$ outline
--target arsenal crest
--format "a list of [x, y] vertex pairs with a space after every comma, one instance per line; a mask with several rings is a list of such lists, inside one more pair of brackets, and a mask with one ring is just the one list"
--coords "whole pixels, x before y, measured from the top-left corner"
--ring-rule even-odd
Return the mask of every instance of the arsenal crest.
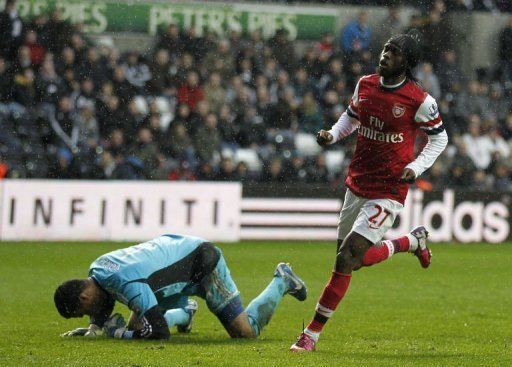
[[395, 118], [398, 118], [404, 115], [405, 111], [405, 107], [402, 105], [398, 103], [396, 103], [393, 105], [392, 112]]

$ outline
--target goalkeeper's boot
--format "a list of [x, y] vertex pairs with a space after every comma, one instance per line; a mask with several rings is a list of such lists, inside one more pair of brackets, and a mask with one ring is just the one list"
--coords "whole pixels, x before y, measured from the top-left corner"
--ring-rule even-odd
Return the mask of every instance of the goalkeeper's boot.
[[431, 262], [432, 255], [431, 251], [427, 246], [428, 232], [424, 226], [420, 226], [413, 229], [410, 233], [417, 241], [417, 246], [413, 253], [419, 260], [420, 264], [423, 268], [428, 268]]
[[295, 298], [300, 301], [304, 301], [307, 297], [307, 289], [304, 281], [293, 272], [290, 265], [286, 263], [279, 263], [276, 268], [274, 275], [275, 276], [283, 278], [287, 283], [288, 287], [287, 293]]
[[315, 351], [315, 345], [316, 343], [314, 339], [305, 333], [303, 331], [299, 337], [297, 341], [290, 347], [290, 351], [293, 352], [308, 352]]
[[183, 309], [190, 315], [189, 322], [185, 325], [177, 325], [177, 331], [180, 333], [190, 333], [190, 332], [192, 328], [192, 322], [194, 314], [197, 312], [198, 308], [198, 303], [193, 299], [188, 299], [188, 305]]

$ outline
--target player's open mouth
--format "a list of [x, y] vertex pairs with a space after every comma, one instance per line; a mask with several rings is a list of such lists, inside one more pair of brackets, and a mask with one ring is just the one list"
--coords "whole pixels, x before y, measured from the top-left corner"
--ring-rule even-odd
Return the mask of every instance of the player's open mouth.
[[379, 63], [379, 65], [382, 69], [382, 67], [386, 68], [387, 66], [386, 60], [382, 59], [381, 59]]

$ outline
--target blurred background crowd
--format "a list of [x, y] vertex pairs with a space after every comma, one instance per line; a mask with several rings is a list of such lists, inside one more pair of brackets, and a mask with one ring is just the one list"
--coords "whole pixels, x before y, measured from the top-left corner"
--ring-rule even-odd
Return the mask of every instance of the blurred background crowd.
[[[366, 13], [362, 12], [336, 34], [327, 33], [303, 47], [290, 40], [285, 30], [278, 30], [273, 37], [264, 40], [258, 31], [244, 36], [232, 30], [227, 38], [218, 38], [212, 31], [200, 36], [192, 29], [181, 31], [172, 23], [156, 37], [152, 49], [144, 53], [133, 51], [120, 53], [113, 42], [107, 38], [93, 42], [76, 27], [62, 21], [58, 10], [23, 21], [16, 12], [16, 1], [7, 0], [0, 21], [0, 177], [28, 178], [103, 179], [204, 180], [289, 183], [342, 184], [355, 142], [354, 136], [323, 151], [315, 144], [315, 133], [322, 128], [329, 129], [345, 109], [359, 78], [374, 71], [382, 44], [393, 34], [415, 28], [422, 36], [423, 63], [414, 71], [417, 79], [437, 101], [450, 138], [449, 148], [417, 184], [425, 190], [451, 188], [481, 190], [508, 190], [512, 188], [510, 150], [512, 146], [512, 17], [500, 35], [499, 64], [492, 68], [475, 70], [469, 78], [459, 71], [445, 15], [453, 9], [511, 10], [508, 1], [432, 1], [422, 4], [406, 24], [401, 21], [397, 7], [390, 7], [387, 19], [377, 29], [368, 26]], [[370, 4], [382, 5], [382, 1], [365, 1]], [[425, 141], [418, 139], [418, 151]]]

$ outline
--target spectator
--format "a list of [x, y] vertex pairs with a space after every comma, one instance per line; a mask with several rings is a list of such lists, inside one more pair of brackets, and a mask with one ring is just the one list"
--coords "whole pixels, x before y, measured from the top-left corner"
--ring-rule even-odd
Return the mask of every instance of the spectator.
[[507, 191], [509, 192], [512, 188], [511, 171], [509, 167], [503, 163], [498, 163], [495, 168], [493, 173], [495, 178], [494, 185], [493, 189], [497, 191]]
[[285, 169], [287, 180], [291, 183], [306, 183], [308, 180], [308, 171], [306, 166], [304, 157], [298, 154], [295, 154], [288, 163]]
[[316, 134], [320, 129], [324, 128], [324, 123], [322, 114], [319, 106], [314, 97], [313, 93], [309, 92], [310, 93], [305, 94], [301, 104], [298, 110], [299, 121], [299, 129], [304, 132], [312, 134]]
[[435, 73], [434, 73], [432, 64], [427, 62], [420, 65], [419, 69], [416, 74], [416, 77], [419, 81], [425, 90], [433, 97], [437, 100], [441, 97], [441, 89], [439, 81]]
[[206, 100], [209, 104], [212, 111], [218, 113], [222, 105], [224, 104], [226, 96], [226, 90], [222, 87], [221, 82], [221, 77], [218, 72], [214, 72], [210, 74], [209, 81], [204, 88], [204, 95]]
[[87, 149], [94, 149], [98, 146], [99, 142], [99, 132], [98, 123], [94, 115], [94, 104], [88, 101], [80, 106], [78, 115], [76, 118], [76, 122], [78, 129], [78, 135], [77, 146]]
[[511, 82], [512, 78], [512, 16], [509, 16], [506, 26], [501, 30], [499, 37], [499, 58], [501, 62], [504, 75], [505, 79]]
[[202, 162], [199, 167], [197, 175], [197, 179], [201, 181], [213, 181], [215, 180], [217, 176], [215, 173], [213, 166], [210, 162]]
[[221, 144], [220, 135], [217, 126], [218, 121], [217, 116], [213, 113], [208, 113], [205, 118], [203, 125], [198, 128], [195, 138], [195, 149], [197, 158], [201, 161], [211, 161], [220, 155], [220, 142]]
[[17, 9], [17, 0], [6, 0], [4, 9], [0, 14], [0, 53], [9, 60], [13, 60], [15, 57], [19, 48], [23, 41], [24, 26]]
[[288, 32], [283, 28], [278, 29], [273, 37], [269, 39], [268, 44], [276, 61], [286, 70], [291, 73], [295, 65], [295, 52], [294, 48], [292, 44], [288, 38]]
[[331, 32], [325, 32], [322, 36], [320, 40], [315, 44], [315, 48], [317, 53], [325, 53], [329, 55], [330, 56], [332, 56], [335, 51], [335, 47], [334, 43], [335, 39], [334, 34]]
[[9, 102], [12, 100], [12, 76], [9, 69], [5, 58], [0, 55], [0, 106]]
[[468, 186], [468, 182], [471, 182], [475, 170], [475, 166], [472, 159], [467, 156], [465, 144], [459, 144], [457, 154], [454, 156], [452, 165], [450, 167], [447, 175], [446, 176], [446, 183], [448, 187], [459, 189], [466, 189]]
[[89, 47], [85, 54], [85, 58], [80, 65], [78, 74], [80, 80], [91, 79], [96, 86], [101, 85], [107, 76], [107, 67], [104, 59], [102, 59], [96, 47]]
[[27, 68], [15, 75], [14, 79], [13, 94], [13, 101], [26, 108], [31, 108], [36, 105], [37, 99], [37, 93], [35, 83], [35, 77], [34, 72], [31, 68]]
[[404, 26], [400, 16], [400, 7], [395, 5], [389, 5], [388, 8], [388, 13], [386, 17], [379, 23], [375, 30], [375, 40], [371, 43], [376, 46], [376, 49], [380, 49], [384, 43], [394, 35], [401, 33]]
[[236, 167], [236, 175], [238, 176], [238, 180], [244, 184], [251, 183], [255, 180], [253, 176], [249, 170], [249, 168], [246, 162], [242, 161], [239, 161]]
[[306, 93], [315, 92], [315, 86], [310, 79], [309, 75], [304, 67], [299, 67], [296, 71], [292, 83], [293, 89], [295, 90], [296, 96], [300, 99], [302, 99]]
[[226, 157], [221, 160], [219, 170], [216, 175], [216, 180], [219, 181], [236, 181], [239, 179], [236, 171], [234, 163], [232, 159]]
[[56, 63], [56, 68], [59, 74], [63, 75], [62, 74], [65, 70], [70, 69], [74, 71], [77, 71], [77, 67], [75, 54], [74, 50], [70, 47], [66, 46], [62, 51], [58, 60]]
[[438, 8], [432, 8], [429, 13], [428, 22], [421, 28], [423, 40], [422, 45], [424, 59], [436, 67], [440, 59], [440, 55], [447, 50], [452, 49], [452, 45], [450, 37], [453, 32], [446, 17], [443, 16], [444, 8], [440, 9]]
[[56, 179], [70, 179], [77, 178], [78, 174], [73, 163], [73, 157], [70, 151], [64, 148], [58, 149], [55, 157], [50, 166], [48, 174], [49, 178]]
[[144, 63], [141, 57], [138, 53], [134, 51], [130, 51], [127, 56], [126, 62], [122, 64], [122, 66], [124, 73], [126, 79], [136, 91], [139, 94], [145, 94], [146, 90], [146, 83], [151, 80], [151, 72], [148, 65]]
[[441, 55], [441, 59], [438, 65], [436, 70], [440, 83], [441, 91], [444, 93], [450, 93], [448, 92], [456, 93], [460, 92], [462, 88], [463, 76], [457, 64], [457, 56], [454, 50], [445, 50]]
[[141, 164], [140, 166], [144, 177], [150, 179], [154, 177], [155, 173], [159, 163], [158, 159], [160, 154], [157, 144], [153, 141], [153, 137], [150, 129], [146, 127], [143, 127], [138, 130], [137, 139], [131, 149], [131, 155], [137, 159]]
[[178, 167], [171, 171], [168, 176], [168, 179], [172, 181], [192, 181], [196, 180], [196, 176], [195, 176], [193, 171], [190, 166], [186, 161], [181, 161], [178, 166]]
[[[47, 25], [48, 39], [49, 40], [48, 45], [49, 50], [54, 54], [60, 54], [66, 45], [69, 43], [72, 36], [72, 26], [61, 19], [61, 10], [56, 6], [50, 15], [50, 19]], [[75, 43], [75, 46], [78, 46], [78, 43]], [[80, 44], [80, 48], [84, 47]]]
[[24, 45], [29, 49], [31, 62], [33, 67], [38, 68], [43, 61], [44, 57], [46, 53], [46, 49], [39, 43], [37, 37], [37, 33], [33, 30], [29, 30], [25, 36], [25, 40]]
[[170, 60], [169, 52], [166, 49], [162, 48], [155, 52], [154, 56], [153, 61], [150, 66], [151, 79], [148, 86], [148, 90], [150, 94], [154, 95], [158, 95], [171, 94], [170, 89], [175, 86], [175, 79], [172, 73], [172, 66]]
[[493, 83], [489, 89], [489, 104], [486, 108], [487, 112], [484, 116], [500, 121], [504, 121], [507, 115], [510, 110], [511, 106], [510, 102], [505, 98], [502, 86], [498, 83]]
[[488, 104], [488, 99], [482, 95], [480, 83], [475, 80], [473, 80], [468, 83], [468, 89], [459, 94], [456, 103], [456, 115], [460, 117], [465, 118], [472, 114], [482, 116], [487, 109]]
[[464, 144], [467, 150], [467, 154], [471, 159], [477, 168], [485, 170], [489, 165], [491, 161], [492, 144], [486, 137], [482, 136], [481, 131], [480, 119], [475, 115], [474, 115], [469, 125], [468, 132], [463, 135]]
[[65, 148], [71, 152], [76, 152], [79, 135], [79, 129], [75, 119], [73, 118], [72, 109], [70, 98], [65, 96], [58, 99], [57, 110], [52, 107], [46, 109], [46, 116], [48, 123], [52, 130], [52, 133], [49, 138], [50, 139], [49, 143], [58, 147]]
[[218, 125], [218, 129], [220, 133], [221, 139], [223, 141], [224, 145], [230, 148], [237, 149], [239, 142], [239, 137], [240, 123], [235, 125], [235, 116], [232, 112], [228, 104], [223, 104], [220, 108], [219, 114]]
[[216, 49], [211, 51], [207, 54], [205, 62], [205, 66], [209, 74], [210, 74], [214, 71], [218, 72], [223, 80], [227, 80], [232, 77], [235, 69], [235, 63], [234, 58], [229, 41], [224, 39], [220, 39], [218, 43]]
[[194, 154], [193, 146], [191, 137], [189, 135], [184, 123], [181, 121], [177, 121], [172, 123], [170, 127], [166, 138], [164, 141], [164, 147], [163, 152], [166, 156], [180, 161], [185, 160], [190, 161]]
[[136, 94], [136, 88], [134, 87], [126, 80], [124, 68], [118, 66], [114, 69], [113, 76], [113, 83], [114, 93], [119, 97], [121, 104], [125, 104], [129, 102]]
[[368, 15], [366, 11], [361, 11], [356, 19], [348, 23], [342, 31], [340, 39], [340, 45], [342, 49], [348, 57], [354, 56], [365, 50], [369, 50], [372, 33], [367, 21]]
[[44, 61], [41, 67], [38, 75], [36, 78], [36, 87], [39, 101], [45, 103], [49, 103], [55, 105], [59, 97], [64, 91], [64, 85], [62, 80], [57, 74], [55, 70], [53, 61], [49, 58]]
[[18, 50], [18, 52], [16, 58], [13, 63], [13, 68], [12, 68], [14, 72], [19, 72], [23, 71], [23, 69], [32, 67], [32, 61], [30, 55], [30, 49], [26, 46], [21, 46]]
[[329, 174], [326, 162], [325, 154], [321, 153], [315, 157], [315, 161], [314, 164], [309, 171], [308, 176], [308, 182], [313, 183], [320, 184], [324, 184], [328, 183], [329, 179]]
[[178, 103], [183, 103], [189, 106], [190, 110], [194, 111], [198, 102], [204, 100], [204, 92], [202, 88], [199, 83], [199, 77], [196, 71], [190, 71], [187, 75], [186, 82], [178, 88], [177, 97]]
[[155, 48], [157, 50], [163, 49], [167, 51], [170, 57], [174, 61], [176, 61], [182, 53], [184, 48], [183, 43], [180, 36], [178, 27], [175, 23], [170, 23], [167, 27], [166, 31], [158, 38]]
[[275, 157], [265, 164], [260, 177], [260, 182], [271, 183], [282, 183], [286, 181], [286, 176], [283, 167], [282, 159], [278, 157]]

